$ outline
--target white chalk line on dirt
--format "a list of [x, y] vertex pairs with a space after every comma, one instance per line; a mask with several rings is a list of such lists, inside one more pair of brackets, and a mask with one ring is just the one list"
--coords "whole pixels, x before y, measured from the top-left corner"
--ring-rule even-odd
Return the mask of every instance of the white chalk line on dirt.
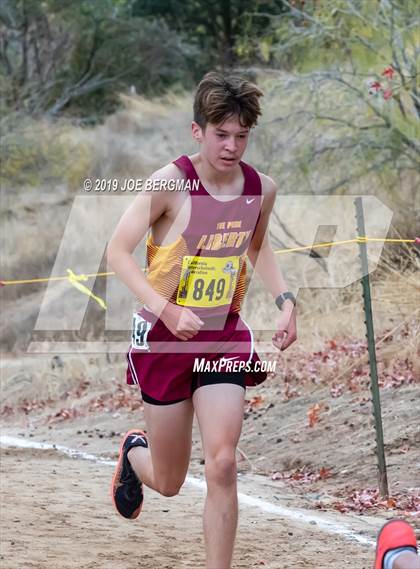
[[[300, 509], [294, 509], [284, 506], [279, 506], [252, 496], [239, 492], [238, 497], [240, 503], [246, 505], [257, 508], [265, 512], [312, 526], [312, 530], [318, 529], [331, 534], [337, 534], [348, 540], [368, 546], [375, 546], [375, 541], [369, 538], [355, 532], [349, 527], [343, 524], [337, 524], [327, 520], [320, 514]], [[27, 448], [45, 450], [52, 450], [69, 456], [72, 458], [92, 461], [97, 463], [111, 466], [115, 466], [118, 461], [99, 457], [95, 455], [60, 445], [33, 441], [29, 441], [23, 438], [4, 435], [0, 435], [0, 446], [9, 447]], [[191, 476], [186, 476], [186, 483], [203, 490], [207, 489], [205, 481]]]

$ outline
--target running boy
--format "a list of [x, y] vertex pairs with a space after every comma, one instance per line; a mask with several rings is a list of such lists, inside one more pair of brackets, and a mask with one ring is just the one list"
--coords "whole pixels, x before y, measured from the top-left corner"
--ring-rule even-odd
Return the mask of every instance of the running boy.
[[[193, 415], [197, 416], [204, 451], [207, 492], [203, 519], [207, 569], [227, 569], [231, 567], [238, 514], [236, 450], [242, 427], [245, 387], [261, 383], [267, 377], [260, 369], [251, 331], [239, 314], [245, 288], [247, 256], [273, 298], [273, 308], [278, 314], [273, 344], [282, 351], [296, 341], [295, 297], [287, 289], [269, 242], [267, 228], [277, 189], [273, 180], [242, 161], [250, 131], [261, 113], [259, 99], [263, 94], [253, 83], [236, 76], [226, 77], [212, 71], [201, 80], [195, 96], [192, 136], [201, 145], [197, 154], [181, 157], [152, 174], [151, 180], [175, 180], [185, 184], [186, 191], [139, 194], [122, 217], [108, 245], [108, 264], [143, 304], [143, 308], [134, 315], [132, 344], [128, 353], [127, 382], [139, 385], [142, 394], [147, 434], [140, 430], [129, 431], [123, 439], [111, 490], [114, 503], [119, 513], [129, 519], [137, 518], [143, 505], [143, 483], [165, 496], [176, 496], [184, 482], [190, 461]], [[131, 254], [150, 229], [147, 245], [147, 272], [146, 277]]]

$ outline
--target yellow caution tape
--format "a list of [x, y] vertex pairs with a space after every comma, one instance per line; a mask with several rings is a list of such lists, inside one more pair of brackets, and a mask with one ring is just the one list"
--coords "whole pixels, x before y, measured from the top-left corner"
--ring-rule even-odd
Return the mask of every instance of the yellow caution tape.
[[[74, 274], [70, 269], [67, 268], [68, 276], [48, 277], [29, 279], [0, 281], [0, 286], [35, 283], [55, 281], [69, 280], [71, 284], [85, 294], [87, 294], [93, 298], [106, 310], [106, 305], [104, 301], [94, 295], [85, 287], [78, 282], [90, 278], [109, 276], [114, 276], [116, 272], [110, 272], [94, 273], [78, 275]], [[412, 239], [399, 239], [377, 238], [372, 238], [359, 236], [354, 239], [330, 242], [320, 243], [311, 245], [292, 248], [280, 249], [273, 252], [276, 254], [281, 254], [326, 247], [328, 247], [350, 243], [384, 242], [397, 243], [420, 243], [420, 238]]]
[[101, 298], [92, 293], [88, 288], [78, 281], [88, 281], [88, 276], [82, 274], [77, 276], [71, 269], [67, 269], [68, 277], [69, 282], [76, 288], [81, 292], [91, 297], [106, 311], [107, 307], [105, 301]]

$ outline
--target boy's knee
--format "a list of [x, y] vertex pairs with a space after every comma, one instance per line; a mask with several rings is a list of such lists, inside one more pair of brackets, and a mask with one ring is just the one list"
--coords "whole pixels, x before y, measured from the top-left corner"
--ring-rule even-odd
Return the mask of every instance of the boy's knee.
[[206, 478], [208, 485], [229, 486], [237, 479], [237, 466], [234, 452], [230, 452], [224, 454], [218, 455], [212, 458], [206, 458]]
[[169, 481], [163, 481], [158, 484], [156, 490], [162, 495], [166, 497], [171, 497], [175, 496], [179, 493], [184, 481], [183, 482], [167, 480]]

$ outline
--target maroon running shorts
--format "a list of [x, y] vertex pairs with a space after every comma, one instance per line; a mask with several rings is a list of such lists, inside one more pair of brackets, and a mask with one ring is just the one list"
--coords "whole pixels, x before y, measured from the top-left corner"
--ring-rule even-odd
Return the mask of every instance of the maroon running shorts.
[[182, 341], [175, 337], [159, 318], [144, 308], [133, 315], [133, 326], [132, 343], [127, 353], [128, 366], [126, 376], [127, 383], [132, 385], [137, 384], [141, 391], [143, 400], [152, 404], [171, 404], [190, 398], [198, 387], [212, 383], [232, 383], [250, 387], [261, 383], [268, 377], [266, 372], [254, 369], [255, 362], [261, 362], [255, 351], [252, 331], [237, 313], [229, 313], [220, 326], [220, 316], [217, 323], [213, 318], [202, 318], [204, 325], [192, 340]]

